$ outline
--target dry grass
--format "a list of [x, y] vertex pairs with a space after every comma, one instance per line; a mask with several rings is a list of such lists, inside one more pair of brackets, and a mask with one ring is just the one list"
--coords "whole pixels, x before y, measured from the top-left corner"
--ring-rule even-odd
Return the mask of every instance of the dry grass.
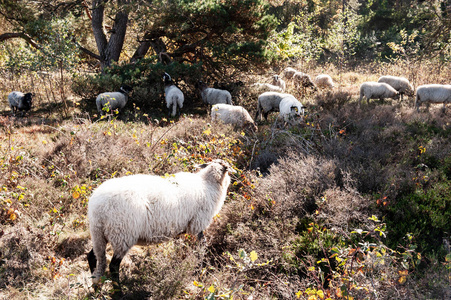
[[[356, 102], [358, 84], [368, 80], [376, 80], [381, 74], [409, 75], [413, 67], [400, 64], [363, 67], [342, 71], [332, 65], [298, 65], [298, 69], [306, 71], [313, 77], [321, 73], [329, 73], [337, 83], [337, 89], [302, 95], [289, 84], [288, 92], [296, 93], [310, 107], [304, 122], [288, 127], [274, 126], [275, 114], [270, 115], [270, 122], [261, 122], [257, 135], [243, 134], [226, 125], [210, 126], [208, 116], [186, 115], [173, 122], [146, 118], [141, 111], [134, 122], [96, 120], [70, 105], [73, 117], [62, 118], [63, 106], [51, 105], [55, 100], [45, 98], [45, 88], [33, 90], [41, 96], [27, 118], [10, 118], [7, 106], [2, 102], [0, 122], [0, 299], [80, 299], [109, 298], [109, 280], [98, 294], [93, 292], [85, 254], [90, 250], [91, 244], [86, 216], [87, 202], [91, 191], [106, 179], [138, 173], [163, 174], [193, 170], [193, 164], [219, 157], [231, 161], [240, 171], [235, 176], [223, 209], [206, 233], [208, 244], [203, 249], [189, 237], [182, 237], [163, 244], [133, 248], [121, 265], [125, 299], [202, 299], [212, 294], [207, 290], [213, 286], [216, 299], [225, 299], [231, 295], [236, 299], [295, 299], [298, 292], [302, 299], [308, 299], [307, 289], [321, 290], [335, 300], [345, 275], [357, 269], [357, 260], [342, 267], [331, 264], [338, 277], [330, 277], [331, 270], [316, 263], [335, 246], [347, 254], [355, 243], [369, 242], [351, 232], [357, 228], [372, 232], [378, 226], [367, 218], [376, 215], [382, 218], [388, 212], [381, 199], [393, 205], [419, 186], [426, 189], [444, 180], [438, 166], [449, 158], [451, 146], [447, 135], [451, 130], [449, 111], [443, 112], [439, 106], [416, 114], [411, 98], [403, 103], [389, 100], [382, 104], [375, 102], [359, 107]], [[366, 251], [358, 263], [363, 271], [351, 279], [359, 289], [348, 290], [355, 299], [400, 299], [445, 298], [450, 295], [448, 276], [450, 271], [437, 266], [443, 257], [426, 257], [417, 269], [389, 250], [385, 253], [386, 265], [380, 264], [375, 249]], [[420, 65], [415, 83], [440, 82], [451, 77], [450, 70], [427, 65]], [[255, 112], [255, 94], [248, 93], [245, 86], [235, 89], [237, 104], [244, 105], [253, 116]], [[2, 83], [3, 99], [9, 89], [32, 87], [31, 83], [22, 77]], [[399, 282], [399, 272], [407, 265], [412, 273], [404, 284]], [[246, 78], [245, 85], [271, 77], [269, 73]], [[248, 258], [253, 250], [259, 255], [255, 262]], [[321, 281], [320, 271], [328, 280]], [[371, 235], [373, 244], [380, 241]]]

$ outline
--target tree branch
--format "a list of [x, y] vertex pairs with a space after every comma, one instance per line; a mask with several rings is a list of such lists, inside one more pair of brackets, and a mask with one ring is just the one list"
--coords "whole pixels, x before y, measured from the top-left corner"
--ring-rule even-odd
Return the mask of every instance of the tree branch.
[[33, 41], [31, 37], [24, 33], [5, 33], [0, 35], [0, 42], [10, 39], [15, 38], [21, 38], [25, 40], [32, 46], [37, 49], [38, 49], [42, 48], [34, 41]]

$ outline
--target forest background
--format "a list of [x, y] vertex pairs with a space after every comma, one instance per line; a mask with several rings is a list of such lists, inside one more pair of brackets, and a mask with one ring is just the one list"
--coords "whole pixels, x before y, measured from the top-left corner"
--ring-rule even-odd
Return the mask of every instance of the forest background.
[[[253, 0], [207, 1], [97, 0], [20, 1], [0, 0], [0, 158], [0, 299], [90, 299], [111, 297], [109, 277], [100, 291], [93, 292], [85, 254], [91, 249], [86, 211], [90, 192], [108, 178], [140, 173], [165, 175], [180, 171], [194, 171], [194, 165], [218, 158], [230, 161], [236, 169], [224, 208], [207, 231], [207, 246], [201, 250], [194, 237], [184, 236], [159, 245], [133, 248], [120, 267], [125, 299], [449, 299], [451, 294], [451, 256], [450, 252], [451, 212], [451, 152], [449, 112], [440, 106], [416, 111], [413, 96], [403, 100], [372, 101], [358, 105], [359, 84], [388, 74], [407, 77], [415, 87], [429, 83], [451, 84], [451, 3], [443, 0], [360, 1], [356, 0], [266, 1]], [[333, 90], [298, 89], [289, 81], [287, 90], [308, 107], [304, 120], [283, 127], [272, 114], [268, 121], [259, 121], [258, 133], [236, 130], [230, 126], [212, 123], [193, 85], [200, 80], [231, 91], [235, 104], [243, 106], [255, 115], [258, 92], [251, 87], [254, 82], [267, 82], [289, 65], [312, 76], [327, 72], [337, 84]], [[117, 90], [123, 83], [133, 87], [131, 98], [121, 115], [111, 119], [100, 119], [93, 101], [100, 92]], [[168, 71], [185, 94], [186, 100], [180, 118], [166, 118], [162, 73]], [[12, 116], [6, 98], [13, 90], [34, 93], [33, 109], [24, 117]]]

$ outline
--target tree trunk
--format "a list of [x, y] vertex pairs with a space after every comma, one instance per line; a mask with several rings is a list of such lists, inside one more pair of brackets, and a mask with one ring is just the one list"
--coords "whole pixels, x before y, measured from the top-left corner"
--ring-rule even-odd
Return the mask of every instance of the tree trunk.
[[[108, 41], [104, 29], [104, 12], [105, 8], [104, 6], [107, 0], [94, 0], [92, 3], [92, 27], [97, 47], [99, 53], [102, 72], [105, 67], [110, 66], [113, 61], [118, 61], [123, 47], [127, 27], [128, 19], [128, 13], [122, 8], [117, 13], [115, 17], [113, 26], [109, 32], [111, 34]], [[119, 5], [125, 4], [127, 1], [118, 0]]]

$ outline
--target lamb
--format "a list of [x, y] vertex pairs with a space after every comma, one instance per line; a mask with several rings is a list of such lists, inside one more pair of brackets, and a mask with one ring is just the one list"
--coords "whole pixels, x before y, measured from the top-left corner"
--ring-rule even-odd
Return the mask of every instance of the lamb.
[[25, 94], [21, 92], [17, 91], [13, 91], [8, 95], [8, 99], [9, 105], [13, 115], [15, 115], [15, 114], [18, 110], [21, 111], [21, 115], [23, 118], [24, 113], [30, 110], [32, 106], [32, 97], [33, 97], [32, 93], [27, 93]]
[[397, 91], [387, 83], [371, 82], [365, 82], [360, 85], [360, 91], [359, 106], [363, 97], [367, 99], [368, 105], [370, 99], [380, 99], [381, 101], [386, 98], [398, 99], [399, 95], [398, 91]]
[[428, 108], [431, 103], [443, 103], [443, 109], [445, 109], [446, 103], [451, 102], [451, 85], [431, 84], [422, 85], [417, 88], [416, 93], [415, 105], [419, 113], [419, 107], [421, 103], [427, 103]]
[[309, 75], [302, 72], [296, 72], [293, 76], [292, 78], [294, 82], [294, 83], [297, 87], [301, 86], [303, 89], [311, 87], [314, 91], [315, 90], [317, 89], [315, 85], [312, 81]]
[[273, 75], [273, 80], [272, 84], [275, 86], [278, 86], [281, 90], [281, 92], [284, 92], [286, 88], [286, 84], [284, 80], [277, 75]]
[[282, 93], [274, 92], [266, 92], [259, 95], [258, 100], [257, 112], [256, 113], [255, 119], [256, 121], [259, 117], [261, 121], [261, 117], [262, 113], [266, 121], [270, 111], [279, 111], [279, 105], [281, 101], [284, 97], [290, 96], [291, 95]]
[[288, 67], [284, 69], [282, 73], [283, 77], [287, 79], [292, 79], [293, 75], [297, 72], [298, 72], [297, 70], [291, 67]]
[[232, 100], [231, 93], [226, 90], [211, 88], [208, 87], [204, 82], [200, 81], [196, 84], [196, 88], [200, 91], [201, 97], [204, 103], [212, 106], [212, 105], [221, 103], [233, 105]]
[[280, 103], [279, 106], [279, 118], [284, 118], [285, 121], [287, 121], [292, 117], [296, 115], [300, 116], [300, 115], [304, 116], [304, 107], [294, 96], [290, 95], [288, 96], [283, 98]]
[[229, 172], [233, 172], [232, 168], [227, 162], [217, 159], [197, 167], [202, 169], [196, 173], [181, 172], [164, 178], [159, 176], [140, 174], [111, 179], [107, 180], [94, 190], [90, 198], [88, 206], [88, 217], [93, 248], [87, 256], [90, 269], [93, 276], [92, 283], [96, 288], [106, 269], [106, 244], [110, 243], [114, 252], [109, 268], [115, 288], [119, 287], [119, 269], [121, 261], [133, 245], [153, 244], [160, 243], [180, 234], [187, 233], [197, 236], [200, 241], [204, 239], [203, 232], [210, 224], [213, 218], [220, 210], [225, 200], [230, 182]]
[[266, 91], [283, 92], [283, 89], [279, 86], [267, 83], [255, 83], [251, 86], [256, 88], [256, 90], [261, 91]]
[[383, 82], [388, 84], [398, 91], [400, 95], [400, 99], [402, 100], [404, 94], [408, 95], [409, 96], [413, 96], [414, 94], [414, 89], [412, 85], [407, 78], [403, 77], [392, 76], [386, 75], [388, 76], [381, 76], [378, 80], [378, 82]]
[[333, 80], [332, 79], [330, 75], [326, 74], [319, 74], [315, 79], [315, 83], [317, 87], [324, 88], [332, 89], [334, 86]]
[[238, 127], [245, 129], [249, 128], [250, 130], [257, 131], [257, 127], [254, 121], [251, 117], [249, 113], [244, 107], [240, 106], [236, 106], [225, 104], [216, 104], [212, 106], [211, 113], [211, 118], [213, 122], [220, 120], [226, 124], [232, 124]]
[[[172, 116], [174, 118], [177, 113], [177, 106], [179, 109], [178, 108], [178, 113], [180, 116], [180, 111], [183, 106], [184, 100], [184, 95], [182, 91], [173, 83], [171, 76], [167, 73], [165, 72], [163, 77], [165, 94], [166, 105], [168, 109], [168, 115]], [[172, 114], [171, 111], [171, 107], [172, 109]]]
[[132, 90], [131, 86], [124, 85], [123, 84], [118, 92], [108, 92], [102, 93], [97, 96], [96, 101], [97, 110], [99, 114], [103, 115], [108, 112], [118, 109], [118, 111], [124, 108], [129, 98], [129, 94]]

